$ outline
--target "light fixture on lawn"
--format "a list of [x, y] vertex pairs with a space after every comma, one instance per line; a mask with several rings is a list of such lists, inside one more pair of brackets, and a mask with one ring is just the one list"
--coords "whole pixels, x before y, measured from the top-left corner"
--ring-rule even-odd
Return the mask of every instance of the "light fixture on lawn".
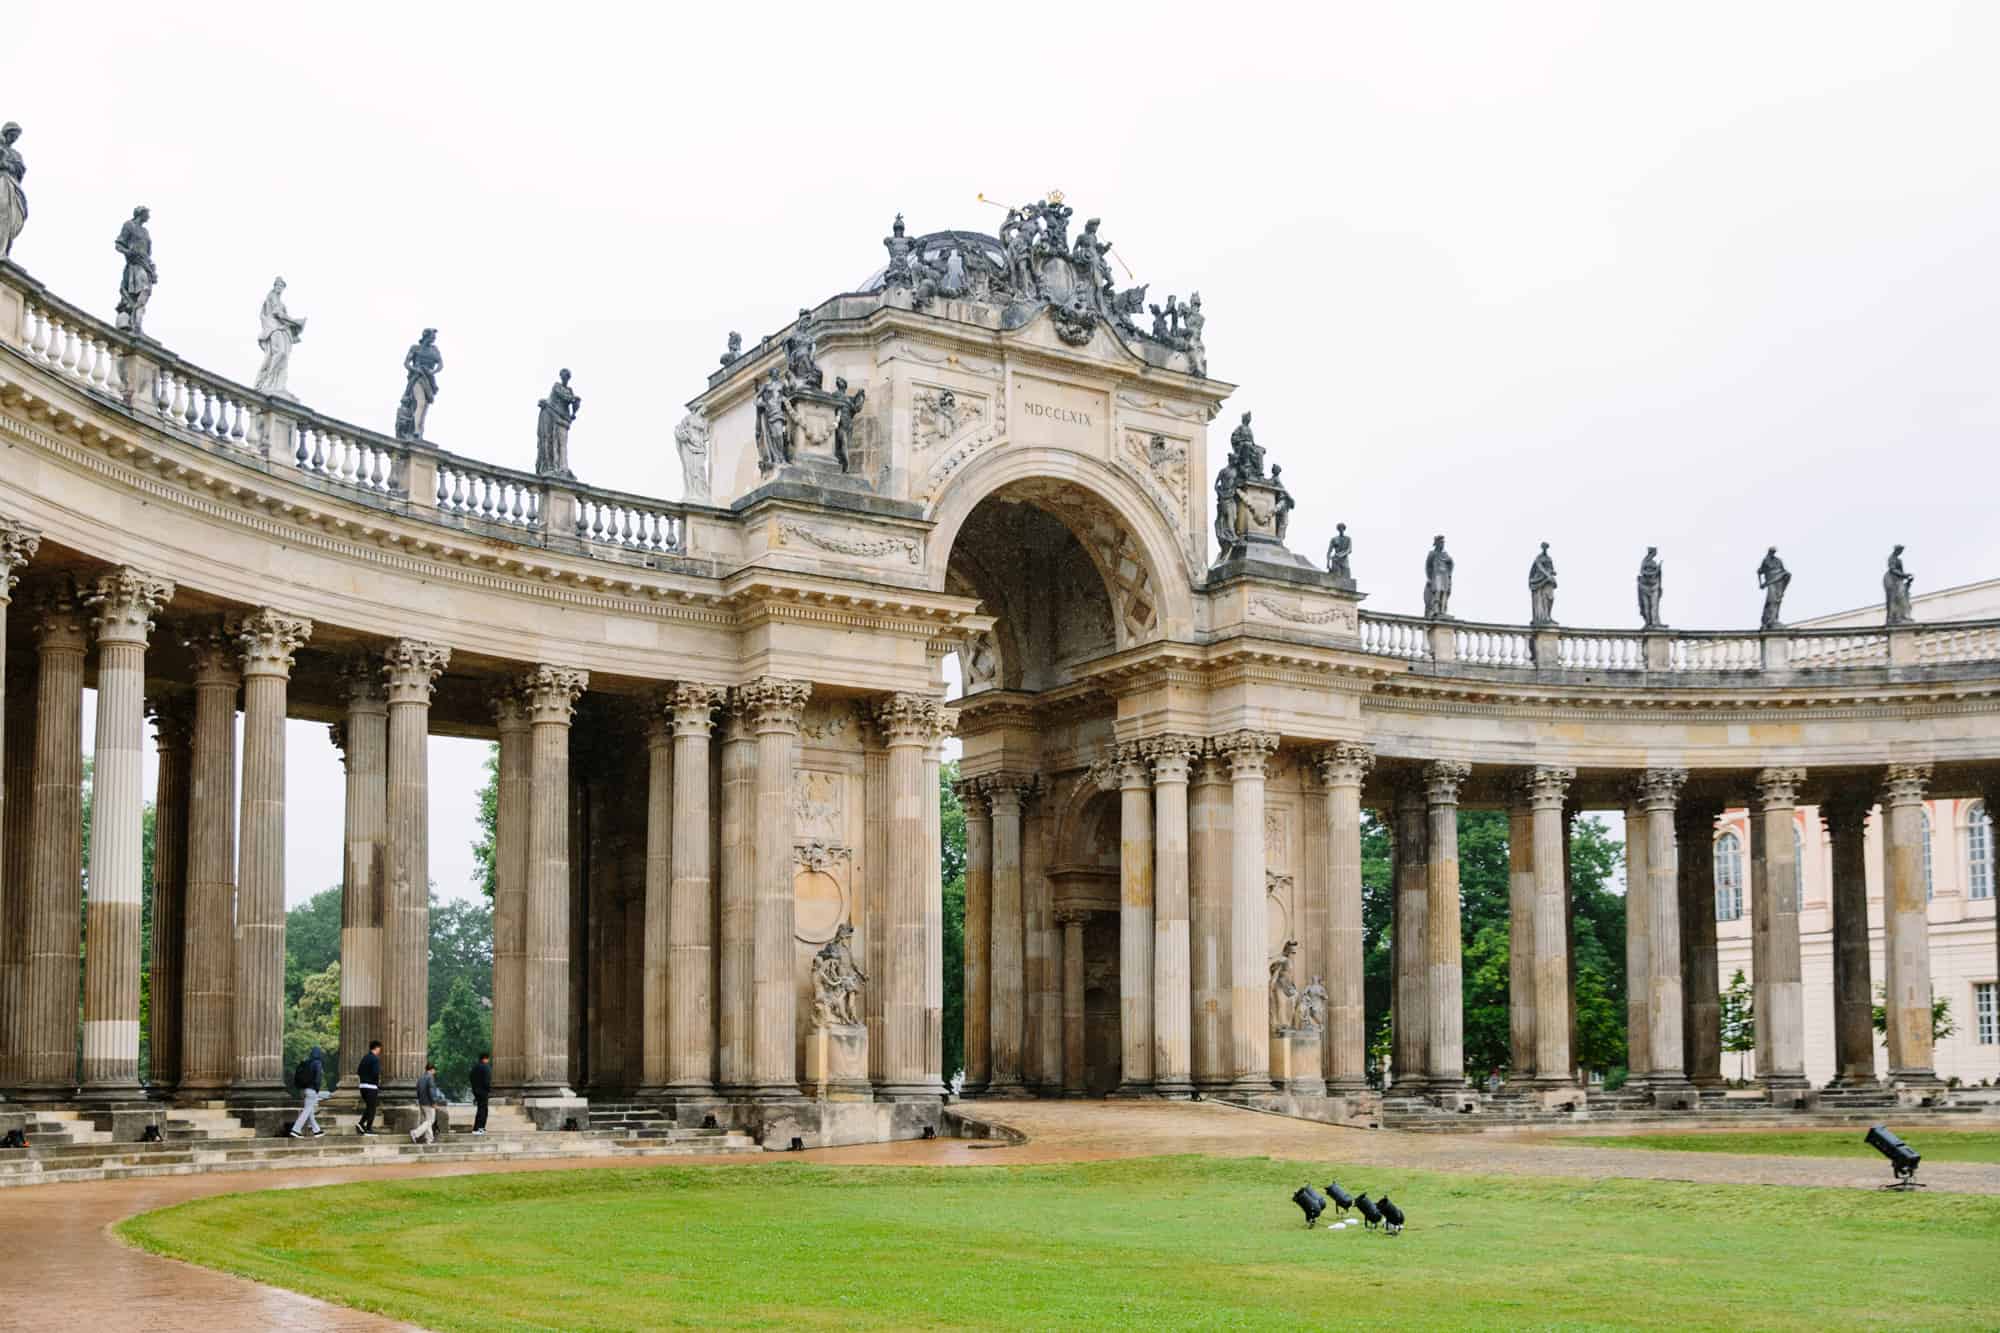
[[1325, 1188], [1326, 1194], [1335, 1208], [1343, 1215], [1349, 1210], [1355, 1206], [1355, 1198], [1340, 1187], [1337, 1182], [1330, 1180]]
[[1305, 1225], [1310, 1230], [1326, 1207], [1326, 1200], [1308, 1184], [1299, 1188], [1292, 1196], [1292, 1201], [1299, 1206], [1305, 1216]]
[[1926, 1187], [1913, 1179], [1921, 1160], [1921, 1155], [1884, 1125], [1871, 1126], [1865, 1138], [1866, 1142], [1889, 1160], [1896, 1179], [1894, 1183], [1881, 1188], [1899, 1190], [1910, 1190]]
[[1383, 1215], [1379, 1207], [1364, 1192], [1355, 1198], [1354, 1206], [1363, 1216], [1365, 1229], [1374, 1229], [1382, 1223]]
[[1405, 1224], [1405, 1213], [1385, 1194], [1377, 1202], [1377, 1207], [1383, 1219], [1385, 1232], [1391, 1236], [1399, 1234]]

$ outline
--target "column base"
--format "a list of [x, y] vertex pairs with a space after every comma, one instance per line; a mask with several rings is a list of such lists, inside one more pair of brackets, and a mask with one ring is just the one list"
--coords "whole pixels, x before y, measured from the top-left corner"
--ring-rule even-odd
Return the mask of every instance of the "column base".
[[1183, 1075], [1168, 1075], [1156, 1079], [1153, 1086], [1154, 1095], [1163, 1099], [1184, 1100], [1191, 1098], [1195, 1090], [1195, 1086], [1191, 1079]]
[[1270, 1093], [1276, 1090], [1276, 1086], [1267, 1072], [1235, 1076], [1222, 1090], [1230, 1094], [1257, 1095]]
[[1032, 1100], [1035, 1094], [1025, 1085], [1017, 1081], [1003, 1081], [995, 1079], [984, 1091], [981, 1095], [988, 1099], [999, 1100]]
[[1154, 1085], [1150, 1080], [1142, 1081], [1123, 1081], [1106, 1096], [1112, 1099], [1152, 1099], [1155, 1095]]
[[772, 1084], [768, 1085], [755, 1085], [732, 1090], [727, 1094], [730, 1100], [763, 1104], [804, 1102], [808, 1100], [797, 1084]]
[[1825, 1090], [1832, 1091], [1840, 1090], [1867, 1091], [1881, 1090], [1884, 1086], [1883, 1082], [1871, 1072], [1866, 1075], [1837, 1075], [1825, 1085]]
[[1646, 1077], [1642, 1088], [1651, 1098], [1656, 1108], [1663, 1109], [1688, 1110], [1699, 1109], [1700, 1094], [1691, 1081], [1682, 1076], [1675, 1074], [1653, 1074]]
[[1372, 1091], [1365, 1076], [1329, 1078], [1326, 1083], [1327, 1095], [1337, 1096], [1358, 1094]]
[[279, 1083], [258, 1082], [232, 1084], [223, 1096], [230, 1106], [275, 1106], [290, 1103], [299, 1103], [302, 1099], [300, 1094]]
[[1943, 1086], [1943, 1081], [1936, 1073], [1934, 1069], [1892, 1069], [1888, 1072], [1888, 1082], [1893, 1085], [1899, 1084], [1911, 1087], [1933, 1088]]
[[1690, 1076], [1690, 1080], [1697, 1088], [1706, 1092], [1711, 1089], [1720, 1090], [1726, 1089], [1729, 1085], [1726, 1077], [1718, 1073], [1703, 1073]]
[[115, 1105], [133, 1105], [145, 1103], [149, 1100], [146, 1089], [135, 1080], [130, 1083], [86, 1085], [78, 1089], [76, 1100], [79, 1104], [96, 1107]]
[[968, 1080], [962, 1084], [957, 1094], [962, 1099], [974, 1099], [984, 1096], [989, 1085], [985, 1079], [975, 1082]]
[[874, 1086], [875, 1099], [879, 1101], [908, 1102], [939, 1101], [946, 1091], [940, 1081], [900, 1083], [879, 1083]]
[[178, 1108], [212, 1108], [219, 1109], [225, 1106], [227, 1099], [227, 1089], [223, 1087], [182, 1087], [177, 1088], [172, 1099], [172, 1105]]
[[7, 1090], [9, 1100], [16, 1103], [37, 1104], [67, 1103], [76, 1099], [77, 1089], [73, 1087], [18, 1087]]

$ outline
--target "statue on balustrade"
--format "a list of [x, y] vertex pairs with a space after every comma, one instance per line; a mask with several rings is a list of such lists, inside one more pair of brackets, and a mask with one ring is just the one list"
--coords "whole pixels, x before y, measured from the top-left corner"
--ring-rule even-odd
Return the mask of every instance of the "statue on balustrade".
[[773, 366], [758, 389], [756, 399], [755, 440], [757, 447], [760, 473], [768, 473], [789, 460], [786, 425], [785, 398], [779, 369]]
[[1914, 623], [1910, 591], [1914, 577], [1906, 572], [1901, 557], [1905, 547], [1898, 543], [1890, 554], [1883, 579], [1885, 598], [1886, 624], [1893, 626]]
[[1040, 283], [1034, 266], [1034, 248], [1039, 225], [1034, 216], [1020, 208], [1010, 208], [997, 234], [1007, 261], [1008, 281], [1018, 301], [1036, 300], [1040, 293]]
[[1781, 628], [1781, 606], [1791, 576], [1777, 553], [1777, 548], [1773, 546], [1768, 548], [1757, 572], [1759, 586], [1766, 593], [1760, 626], [1762, 630], [1769, 631]]
[[1531, 596], [1531, 622], [1535, 627], [1554, 625], [1553, 603], [1557, 585], [1556, 571], [1549, 550], [1549, 543], [1543, 542], [1539, 553], [1532, 563], [1528, 579]]
[[725, 352], [720, 356], [720, 365], [729, 366], [742, 357], [742, 334], [738, 331], [730, 331], [727, 337], [727, 344]]
[[287, 386], [288, 364], [292, 345], [301, 339], [306, 319], [290, 317], [284, 303], [285, 282], [280, 276], [275, 281], [260, 310], [261, 335], [258, 343], [265, 355], [256, 378], [255, 387], [259, 393], [295, 401]]
[[1654, 630], [1666, 628], [1660, 614], [1663, 589], [1663, 564], [1657, 557], [1657, 547], [1648, 546], [1636, 579], [1637, 600], [1644, 630]]
[[1298, 947], [1296, 940], [1286, 940], [1283, 945], [1280, 954], [1269, 962], [1269, 1022], [1273, 1032], [1291, 1027], [1297, 990], [1291, 971]]
[[1214, 486], [1216, 506], [1215, 536], [1218, 546], [1225, 556], [1243, 540], [1235, 527], [1233, 517], [1238, 489], [1238, 472], [1233, 462], [1225, 462], [1215, 478]]
[[1299, 993], [1292, 1025], [1295, 1030], [1314, 1032], [1323, 1030], [1328, 997], [1322, 976], [1315, 975], [1310, 984]]
[[571, 371], [564, 368], [546, 398], [538, 401], [536, 474], [542, 476], [575, 480], [566, 459], [569, 431], [580, 408], [581, 399], [570, 387]]
[[141, 333], [144, 314], [157, 279], [157, 270], [152, 258], [151, 237], [146, 224], [150, 218], [150, 209], [140, 205], [122, 227], [113, 246], [125, 259], [117, 307], [117, 327], [137, 334]]
[[1345, 523], [1336, 523], [1337, 530], [1329, 545], [1326, 560], [1327, 572], [1338, 580], [1352, 581], [1350, 560], [1353, 540], [1347, 535]]
[[858, 1004], [861, 986], [868, 979], [855, 962], [850, 942], [854, 930], [850, 924], [841, 923], [834, 937], [817, 952], [813, 960], [811, 974], [814, 987], [813, 1024], [818, 1027], [857, 1026], [864, 1022]]
[[1232, 432], [1230, 438], [1231, 449], [1230, 460], [1243, 480], [1262, 480], [1265, 475], [1264, 459], [1266, 450], [1256, 444], [1251, 424], [1253, 414], [1247, 411], [1242, 414], [1241, 422]]
[[407, 378], [406, 387], [398, 407], [395, 431], [398, 441], [422, 442], [428, 409], [438, 393], [438, 375], [442, 367], [441, 353], [436, 345], [436, 329], [428, 328], [422, 331], [419, 341], [407, 351], [404, 366]]
[[1200, 293], [1195, 291], [1183, 311], [1184, 319], [1185, 349], [1189, 359], [1189, 373], [1205, 378], [1207, 365], [1203, 334], [1205, 323]]
[[1098, 305], [1103, 314], [1110, 314], [1108, 295], [1112, 287], [1112, 276], [1107, 259], [1113, 244], [1097, 235], [1101, 219], [1090, 218], [1073, 243], [1071, 257], [1079, 287]]
[[816, 361], [816, 332], [809, 309], [801, 308], [792, 332], [786, 336], [783, 343], [786, 355], [786, 389], [793, 390], [806, 387], [817, 391], [823, 387], [823, 374]]
[[1276, 539], [1282, 542], [1286, 539], [1290, 513], [1295, 507], [1295, 500], [1280, 481], [1282, 466], [1274, 463], [1271, 467], [1271, 482], [1278, 492], [1273, 514]]
[[0, 127], [0, 261], [10, 257], [12, 245], [24, 228], [29, 213], [23, 185], [26, 161], [14, 145], [22, 133], [20, 124], [11, 121]]
[[889, 261], [884, 274], [883, 283], [884, 287], [908, 287], [914, 284], [914, 275], [908, 260], [916, 244], [906, 236], [904, 217], [900, 212], [895, 215], [891, 235], [883, 239], [883, 244], [888, 252]]
[[1447, 619], [1451, 592], [1454, 562], [1445, 549], [1445, 536], [1437, 535], [1425, 562], [1424, 614], [1427, 619]]
[[702, 411], [697, 408], [690, 411], [676, 427], [674, 436], [683, 471], [683, 500], [690, 503], [710, 503], [710, 426]]
[[866, 393], [865, 388], [848, 395], [845, 377], [837, 377], [835, 395], [839, 401], [836, 411], [834, 446], [835, 456], [843, 472], [850, 471], [850, 455], [854, 417], [862, 407]]

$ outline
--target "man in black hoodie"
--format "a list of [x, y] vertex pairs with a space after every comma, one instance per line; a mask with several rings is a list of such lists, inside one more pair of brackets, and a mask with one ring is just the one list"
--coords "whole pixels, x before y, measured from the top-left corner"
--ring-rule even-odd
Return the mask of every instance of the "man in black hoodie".
[[312, 1137], [318, 1137], [324, 1134], [316, 1119], [316, 1107], [330, 1092], [322, 1090], [324, 1056], [321, 1048], [315, 1045], [295, 1073], [302, 1098], [302, 1109], [294, 1124], [286, 1133], [285, 1137], [297, 1139], [304, 1136], [303, 1131], [310, 1125]]
[[476, 1114], [472, 1132], [476, 1135], [485, 1135], [492, 1081], [491, 1076], [491, 1052], [481, 1052], [477, 1062], [469, 1072], [470, 1087], [476, 1103]]
[[357, 1129], [358, 1134], [373, 1135], [379, 1095], [382, 1043], [378, 1040], [370, 1042], [366, 1053], [359, 1063], [357, 1070], [358, 1085], [363, 1102], [363, 1108]]

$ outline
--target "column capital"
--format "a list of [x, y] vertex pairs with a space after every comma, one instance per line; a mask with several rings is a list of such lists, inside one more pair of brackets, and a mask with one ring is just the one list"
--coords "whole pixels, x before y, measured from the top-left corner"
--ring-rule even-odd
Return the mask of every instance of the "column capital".
[[662, 709], [672, 718], [674, 734], [678, 736], [708, 736], [713, 728], [713, 713], [726, 701], [727, 689], [721, 685], [692, 681], [679, 681], [662, 694]]
[[487, 697], [499, 731], [507, 733], [527, 730], [531, 724], [531, 712], [528, 700], [517, 681], [498, 685], [490, 690]]
[[939, 715], [943, 710], [939, 701], [927, 695], [915, 693], [897, 693], [878, 700], [873, 713], [888, 745], [930, 744], [939, 726]]
[[1423, 769], [1423, 782], [1427, 803], [1432, 806], [1456, 805], [1460, 788], [1470, 773], [1470, 766], [1464, 762], [1448, 760], [1426, 762]]
[[392, 643], [383, 654], [382, 676], [387, 686], [388, 702], [429, 705], [436, 680], [450, 661], [450, 649], [445, 646], [423, 641], [404, 639]]
[[1269, 760], [1278, 748], [1279, 738], [1277, 734], [1244, 729], [1213, 738], [1210, 743], [1213, 750], [1229, 763], [1232, 781], [1265, 776]]
[[341, 722], [328, 724], [329, 740], [335, 749], [340, 752], [344, 767], [348, 757], [347, 750], [347, 730], [345, 724]]
[[162, 754], [186, 752], [192, 744], [194, 714], [192, 699], [180, 692], [163, 698], [155, 698], [147, 702], [147, 712], [154, 722], [157, 749]]
[[1002, 772], [985, 776], [977, 780], [995, 816], [1014, 815], [1019, 813], [1024, 802], [1036, 789], [1036, 780], [1032, 775]]
[[1645, 770], [1634, 786], [1640, 807], [1648, 811], [1672, 811], [1677, 803], [1680, 791], [1687, 781], [1687, 770], [1674, 768], [1655, 768]]
[[1360, 787], [1374, 764], [1373, 747], [1357, 742], [1340, 742], [1313, 753], [1312, 764], [1321, 783], [1329, 788]]
[[237, 685], [241, 677], [234, 643], [219, 623], [189, 631], [183, 641], [193, 659], [195, 685]]
[[1145, 790], [1151, 787], [1151, 772], [1141, 742], [1123, 742], [1117, 746], [1114, 759], [1118, 769], [1118, 790]]
[[1531, 809], [1548, 810], [1559, 810], [1563, 808], [1567, 792], [1576, 775], [1575, 768], [1555, 766], [1537, 766], [1521, 773], [1516, 780], [1516, 793]]
[[38, 551], [42, 534], [37, 530], [10, 518], [0, 516], [0, 603], [8, 602], [18, 577], [18, 570], [32, 560]]
[[1837, 837], [1843, 834], [1862, 830], [1874, 802], [1872, 794], [1862, 792], [1842, 791], [1831, 795], [1819, 803], [1818, 812], [1825, 831], [1829, 837]]
[[1186, 736], [1171, 735], [1151, 738], [1140, 742], [1141, 752], [1150, 761], [1155, 782], [1185, 784], [1188, 780], [1192, 763], [1203, 751], [1204, 745], [1200, 739]]
[[1912, 805], [1924, 802], [1932, 776], [1932, 765], [1927, 764], [1890, 764], [1884, 771], [1881, 800], [1884, 805]]
[[1056, 920], [1062, 925], [1081, 927], [1087, 925], [1092, 914], [1090, 909], [1077, 906], [1060, 906], [1055, 909]]
[[747, 715], [757, 733], [783, 733], [797, 735], [802, 721], [804, 708], [812, 690], [811, 683], [766, 676], [738, 687], [736, 691], [737, 707]]
[[36, 639], [39, 648], [82, 652], [87, 646], [88, 619], [86, 610], [73, 583], [65, 579], [43, 592], [37, 599], [33, 609], [36, 617]]
[[519, 688], [527, 701], [532, 723], [569, 725], [577, 699], [588, 686], [589, 674], [581, 669], [539, 663], [520, 677]]
[[1093, 782], [1101, 792], [1119, 791], [1121, 783], [1121, 766], [1115, 755], [1115, 746], [1112, 753], [1092, 762], [1087, 771], [1087, 780]]
[[93, 608], [98, 641], [145, 644], [154, 626], [154, 615], [175, 595], [174, 583], [128, 566], [121, 566], [101, 575], [84, 595], [84, 601]]
[[383, 666], [380, 660], [361, 652], [352, 656], [343, 665], [341, 671], [342, 694], [350, 712], [385, 713], [387, 705], [387, 695], [383, 678]]
[[1793, 767], [1764, 768], [1756, 774], [1757, 803], [1764, 808], [1796, 806], [1798, 791], [1805, 781], [1805, 769]]
[[969, 816], [977, 813], [984, 817], [985, 800], [979, 779], [971, 778], [962, 778], [952, 785], [954, 791]]
[[960, 712], [956, 709], [941, 707], [934, 723], [928, 744], [934, 749], [947, 739], [957, 734], [960, 720]]
[[272, 608], [264, 607], [232, 620], [229, 629], [236, 643], [245, 676], [289, 676], [296, 651], [312, 635], [313, 623], [303, 618], [289, 616]]

